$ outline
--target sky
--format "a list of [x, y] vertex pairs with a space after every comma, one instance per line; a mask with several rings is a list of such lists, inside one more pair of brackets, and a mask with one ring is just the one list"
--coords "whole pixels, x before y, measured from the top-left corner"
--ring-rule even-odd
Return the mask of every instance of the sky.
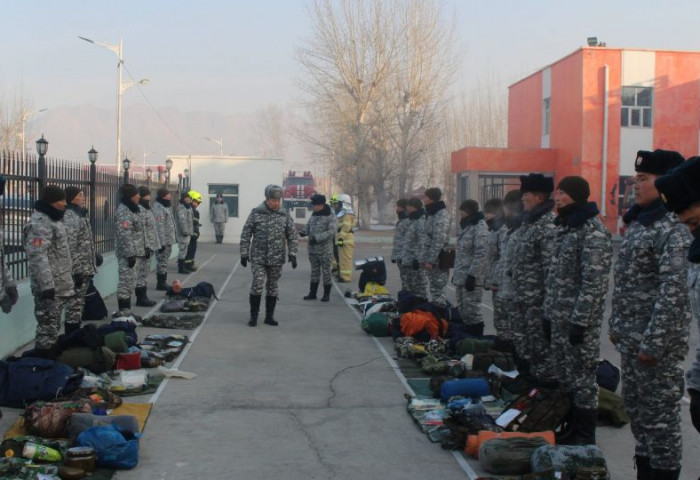
[[[114, 45], [123, 39], [124, 81], [149, 79], [149, 85], [124, 92], [123, 104], [150, 102], [155, 109], [173, 107], [184, 112], [208, 112], [224, 114], [251, 114], [270, 105], [289, 105], [301, 95], [297, 86], [300, 72], [293, 53], [309, 32], [307, 0], [167, 0], [78, 1], [0, 0], [0, 87], [6, 95], [24, 92], [34, 109], [87, 105], [116, 111], [117, 61], [114, 52], [78, 39], [78, 35]], [[443, 0], [446, 8], [455, 23], [462, 66], [454, 89], [466, 93], [489, 86], [506, 95], [507, 86], [585, 45], [588, 36], [596, 36], [610, 47], [686, 50], [700, 50], [700, 0], [652, 1], [644, 0], [628, 1], [590, 0], [583, 2], [536, 0]]]

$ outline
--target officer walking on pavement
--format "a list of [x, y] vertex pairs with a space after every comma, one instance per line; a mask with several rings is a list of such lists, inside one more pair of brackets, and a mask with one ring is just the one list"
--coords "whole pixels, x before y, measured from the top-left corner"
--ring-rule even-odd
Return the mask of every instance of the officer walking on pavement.
[[175, 222], [176, 228], [176, 232], [179, 250], [178, 255], [178, 273], [185, 274], [192, 272], [186, 266], [185, 260], [186, 258], [191, 236], [193, 232], [193, 216], [191, 208], [191, 198], [187, 192], [183, 192], [176, 210]]
[[150, 273], [151, 257], [161, 249], [161, 243], [159, 239], [156, 224], [155, 217], [152, 210], [150, 199], [151, 193], [149, 187], [141, 186], [139, 189], [139, 213], [144, 230], [146, 243], [145, 246], [145, 261], [140, 262], [137, 278], [135, 291], [136, 297], [136, 305], [148, 307], [154, 306], [156, 302], [148, 298], [147, 293], [147, 284], [148, 274]]
[[273, 318], [278, 296], [278, 284], [285, 258], [289, 261], [294, 269], [297, 267], [297, 259], [298, 239], [293, 220], [287, 211], [281, 209], [283, 189], [277, 185], [268, 185], [265, 189], [265, 201], [251, 211], [242, 230], [240, 243], [241, 265], [245, 268], [250, 260], [253, 279], [249, 295], [250, 309], [250, 319], [248, 325], [254, 327], [257, 323], [263, 287], [266, 291], [266, 314], [264, 323], [275, 327], [279, 323]]
[[121, 188], [121, 199], [115, 214], [116, 244], [116, 255], [118, 262], [119, 279], [117, 292], [118, 308], [119, 312], [130, 311], [131, 307], [131, 296], [135, 289], [137, 282], [137, 275], [141, 268], [141, 264], [148, 261], [146, 249], [146, 235], [144, 223], [140, 213], [139, 202], [140, 198], [138, 188], [131, 184], [124, 184]]
[[561, 388], [571, 395], [574, 407], [572, 435], [564, 443], [586, 445], [595, 444], [598, 402], [598, 388], [595, 375], [600, 353], [600, 336], [613, 252], [612, 237], [598, 217], [599, 211], [595, 202], [587, 202], [591, 191], [588, 182], [580, 176], [570, 176], [562, 178], [555, 191], [555, 202], [558, 215], [555, 220], [556, 229], [551, 260], [546, 280], [543, 327], [551, 348], [553, 368]]
[[423, 231], [423, 253], [422, 264], [427, 273], [430, 294], [432, 302], [440, 307], [446, 307], [446, 298], [444, 290], [448, 282], [449, 274], [449, 269], [441, 269], [439, 263], [440, 254], [449, 243], [449, 237], [451, 226], [450, 216], [446, 209], [446, 205], [442, 200], [442, 191], [436, 187], [426, 189], [423, 198], [426, 214], [425, 223]]
[[158, 236], [161, 246], [156, 255], [157, 265], [156, 269], [157, 279], [157, 283], [156, 290], [165, 291], [168, 289], [167, 280], [167, 267], [170, 256], [172, 252], [172, 245], [176, 244], [176, 231], [171, 206], [171, 195], [168, 189], [164, 187], [158, 189], [156, 200], [152, 207], [154, 217]]
[[[0, 308], [5, 314], [9, 314], [19, 298], [19, 296], [16, 284], [5, 262], [3, 234], [2, 229], [0, 229]], [[0, 197], [4, 196], [5, 192], [6, 178], [0, 175]]]
[[410, 292], [419, 297], [428, 300], [428, 283], [426, 270], [423, 268], [424, 248], [425, 211], [421, 199], [417, 197], [412, 197], [407, 200], [406, 210], [408, 215], [408, 224], [406, 228], [405, 238], [399, 263], [399, 267], [403, 274], [406, 284], [405, 289]]
[[326, 197], [320, 194], [316, 194], [310, 197], [313, 213], [304, 230], [300, 235], [308, 238], [308, 252], [311, 269], [310, 293], [302, 299], [307, 300], [315, 300], [322, 274], [324, 292], [321, 301], [328, 302], [330, 298], [330, 292], [332, 287], [331, 264], [333, 252], [333, 241], [337, 227], [336, 218], [331, 209], [326, 203]]
[[224, 201], [223, 194], [217, 193], [215, 203], [211, 206], [210, 213], [210, 222], [213, 223], [214, 227], [216, 243], [219, 244], [223, 243], [223, 239], [225, 234], [225, 227], [229, 217], [229, 211], [228, 206]]
[[628, 226], [621, 243], [619, 257], [614, 267], [614, 286], [609, 332], [611, 341], [621, 353], [622, 393], [635, 441], [635, 457], [639, 479], [679, 479], [682, 450], [680, 420], [680, 403], [683, 393], [683, 362], [687, 351], [690, 320], [690, 309], [687, 285], [688, 264], [687, 256], [692, 237], [686, 227], [681, 224], [675, 214], [667, 211], [654, 183], [657, 178], [683, 163], [683, 158], [678, 152], [662, 150], [638, 151], [635, 163], [635, 205], [624, 215], [623, 220]]
[[407, 200], [403, 198], [396, 201], [396, 211], [398, 219], [395, 228], [391, 258], [391, 262], [397, 265], [399, 272], [401, 283], [401, 290], [407, 290], [407, 284], [405, 276], [405, 271], [401, 267], [401, 258], [404, 245], [407, 228], [409, 223], [408, 214], [406, 210]]

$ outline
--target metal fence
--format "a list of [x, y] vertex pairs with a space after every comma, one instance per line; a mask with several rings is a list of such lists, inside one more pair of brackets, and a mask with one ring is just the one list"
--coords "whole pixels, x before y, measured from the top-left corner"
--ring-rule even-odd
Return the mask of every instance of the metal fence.
[[[126, 180], [138, 186], [148, 186], [153, 189], [165, 186], [166, 177], [163, 182], [153, 182], [139, 174], [133, 175], [116, 175], [107, 168], [91, 163], [79, 163], [32, 155], [22, 158], [21, 154], [13, 152], [0, 152], [0, 174], [6, 178], [5, 195], [1, 200], [2, 210], [1, 216], [5, 256], [4, 261], [15, 279], [19, 280], [27, 276], [27, 261], [22, 242], [22, 229], [34, 211], [34, 205], [43, 186], [50, 184], [57, 185], [63, 188], [70, 186], [80, 187], [84, 192], [94, 239], [98, 251], [102, 253], [113, 251], [115, 247], [115, 228], [113, 216], [119, 203], [119, 188]], [[182, 182], [167, 184], [175, 199], [180, 192]], [[155, 191], [151, 197], [155, 200]]]

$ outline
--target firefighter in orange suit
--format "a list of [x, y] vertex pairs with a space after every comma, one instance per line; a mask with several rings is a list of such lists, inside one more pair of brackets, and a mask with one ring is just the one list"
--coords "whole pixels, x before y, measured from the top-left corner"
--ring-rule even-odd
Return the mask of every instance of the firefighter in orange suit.
[[346, 194], [338, 194], [331, 197], [331, 205], [336, 213], [338, 227], [335, 242], [338, 251], [337, 262], [334, 266], [338, 271], [338, 281], [342, 283], [347, 283], [352, 282], [354, 242], [355, 213], [353, 209], [350, 196]]

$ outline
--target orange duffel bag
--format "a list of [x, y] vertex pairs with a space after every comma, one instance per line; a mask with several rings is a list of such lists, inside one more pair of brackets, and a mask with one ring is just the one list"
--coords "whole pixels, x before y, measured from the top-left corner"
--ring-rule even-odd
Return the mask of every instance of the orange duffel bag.
[[527, 438], [540, 437], [547, 441], [550, 444], [555, 444], [555, 435], [553, 431], [534, 432], [530, 433], [516, 432], [506, 432], [498, 433], [490, 431], [479, 431], [477, 435], [468, 435], [468, 436], [465, 448], [465, 452], [477, 459], [480, 445], [483, 443], [494, 438]]

